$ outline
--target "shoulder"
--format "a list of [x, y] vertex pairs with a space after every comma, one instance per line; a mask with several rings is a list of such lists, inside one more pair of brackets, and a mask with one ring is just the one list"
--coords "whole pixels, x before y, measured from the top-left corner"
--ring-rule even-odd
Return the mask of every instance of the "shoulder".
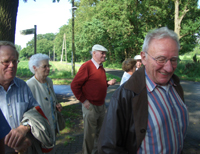
[[13, 79], [13, 80], [16, 85], [20, 87], [25, 86], [27, 86], [26, 82], [23, 80], [16, 77]]
[[26, 82], [28, 86], [35, 85], [37, 82], [35, 78], [34, 79], [34, 75], [33, 77], [26, 81]]

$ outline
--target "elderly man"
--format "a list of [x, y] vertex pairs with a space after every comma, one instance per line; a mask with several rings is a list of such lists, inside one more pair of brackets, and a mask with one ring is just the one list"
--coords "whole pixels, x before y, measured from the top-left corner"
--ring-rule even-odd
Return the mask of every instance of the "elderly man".
[[17, 152], [15, 151], [26, 151], [29, 146], [31, 145], [31, 141], [26, 136], [27, 132], [29, 132], [30, 128], [27, 124], [21, 125], [20, 124], [21, 121], [24, 113], [35, 106], [38, 106], [38, 104], [35, 99], [34, 99], [30, 90], [25, 82], [15, 77], [16, 75], [17, 69], [17, 65], [19, 62], [18, 57], [19, 55], [13, 43], [6, 41], [0, 41], [0, 98], [1, 100], [0, 104], [0, 108], [2, 111], [8, 123], [12, 129], [5, 138], [5, 145], [6, 143], [5, 150], [6, 154], [13, 154]]
[[100, 45], [97, 44], [92, 47], [91, 55], [92, 53], [92, 59], [84, 63], [81, 67], [73, 80], [71, 84], [71, 88], [73, 92], [76, 97], [82, 104], [82, 108], [84, 123], [84, 130], [83, 149], [83, 153], [86, 154], [90, 154], [97, 153], [97, 142], [99, 134], [104, 117], [106, 109], [105, 105], [104, 103], [107, 92], [107, 86], [111, 85], [115, 85], [116, 79], [113, 79], [107, 82], [106, 77], [105, 71], [102, 64], [106, 59], [106, 54], [108, 51], [106, 48]]
[[134, 58], [135, 61], [136, 59], [136, 70], [137, 70], [141, 67], [142, 63], [141, 59], [141, 55], [136, 55]]
[[167, 154], [178, 154], [182, 152], [183, 146], [183, 141], [186, 135], [188, 123], [188, 113], [186, 105], [184, 103], [184, 98], [183, 91], [178, 78], [174, 73], [179, 61], [179, 51], [180, 47], [177, 35], [171, 30], [165, 27], [161, 27], [148, 33], [144, 41], [143, 50], [141, 53], [142, 62], [144, 66], [134, 73], [126, 83], [117, 89], [113, 95], [106, 115], [102, 127], [99, 138], [98, 149], [100, 154], [105, 154], [140, 153], [156, 154], [160, 153]]

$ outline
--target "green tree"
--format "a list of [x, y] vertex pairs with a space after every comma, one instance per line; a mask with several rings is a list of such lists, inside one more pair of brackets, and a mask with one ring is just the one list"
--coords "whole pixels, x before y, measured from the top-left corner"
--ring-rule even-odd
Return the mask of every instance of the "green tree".
[[[38, 34], [37, 37], [37, 53], [41, 53], [49, 55], [49, 51], [52, 59], [53, 53], [54, 40], [56, 35], [52, 33], [47, 33], [45, 34]], [[20, 57], [25, 57], [27, 59], [32, 55], [34, 54], [34, 37], [33, 39], [29, 41], [26, 45], [27, 47], [21, 50], [20, 55]]]

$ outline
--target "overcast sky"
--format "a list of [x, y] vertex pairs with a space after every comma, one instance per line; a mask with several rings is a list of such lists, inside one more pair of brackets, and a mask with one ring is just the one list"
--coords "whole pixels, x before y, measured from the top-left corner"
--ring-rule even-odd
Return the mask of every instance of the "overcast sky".
[[52, 3], [52, 0], [36, 0], [36, 2], [33, 0], [28, 0], [28, 2], [26, 3], [22, 1], [24, 0], [19, 0], [19, 5], [18, 10], [16, 27], [15, 44], [23, 46], [22, 47], [22, 48], [26, 47], [26, 43], [31, 40], [34, 36], [34, 34], [28, 35], [21, 35], [20, 32], [21, 30], [34, 28], [34, 25], [37, 25], [37, 34], [54, 33], [55, 33], [59, 32], [59, 28], [68, 22], [68, 19], [70, 19], [72, 15], [71, 14], [71, 9], [72, 5], [67, 1], [69, 0], [62, 0], [58, 3]]

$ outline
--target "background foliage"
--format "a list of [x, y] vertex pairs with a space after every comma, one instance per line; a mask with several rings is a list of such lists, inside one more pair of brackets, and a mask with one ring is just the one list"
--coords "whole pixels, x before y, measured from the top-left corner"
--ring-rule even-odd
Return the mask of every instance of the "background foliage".
[[[129, 57], [133, 57], [141, 51], [144, 38], [147, 32], [152, 29], [165, 26], [173, 30], [175, 22], [174, 20], [175, 12], [175, 2], [179, 1], [179, 14], [180, 16], [184, 14], [184, 8], [188, 9], [181, 22], [180, 36], [181, 47], [180, 54], [191, 52], [198, 44], [197, 38], [199, 37], [200, 23], [200, 10], [197, 5], [197, 0], [154, 0], [101, 0], [76, 0], [75, 4], [77, 8], [75, 12], [75, 53], [76, 51], [75, 61], [78, 62], [85, 61], [91, 58], [90, 53], [89, 52], [94, 44], [100, 44], [106, 47], [109, 51], [107, 56], [108, 58], [106, 65], [117, 63], [121, 64], [124, 59]], [[60, 27], [59, 33], [55, 34], [50, 33], [48, 34], [38, 34], [37, 39], [37, 53], [44, 53], [48, 55], [53, 59], [53, 53], [55, 50], [55, 58], [57, 61], [61, 59], [62, 48], [63, 44], [63, 36], [66, 35], [67, 61], [71, 62], [72, 42], [72, 20], [70, 19], [67, 24]], [[20, 51], [20, 58], [27, 59], [34, 53], [33, 44], [33, 39], [27, 43], [27, 47]], [[63, 54], [63, 59], [65, 59], [65, 54]]]

